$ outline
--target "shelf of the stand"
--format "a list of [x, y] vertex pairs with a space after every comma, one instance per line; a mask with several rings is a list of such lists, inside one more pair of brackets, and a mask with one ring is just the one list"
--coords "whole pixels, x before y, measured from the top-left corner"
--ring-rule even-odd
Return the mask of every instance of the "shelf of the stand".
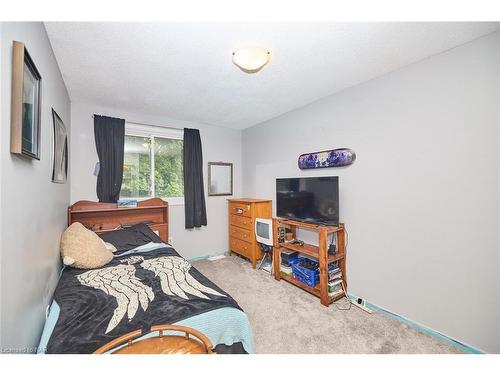
[[280, 278], [285, 280], [292, 284], [296, 285], [297, 286], [318, 297], [320, 297], [320, 289], [319, 284], [314, 287], [310, 287], [310, 286], [296, 279], [291, 276], [281, 273]]
[[[314, 295], [318, 297], [321, 297], [320, 286], [318, 283], [315, 287], [310, 287], [310, 286], [296, 279], [291, 276], [281, 273], [280, 278]], [[341, 291], [329, 296], [329, 303], [336, 301], [341, 298], [346, 294], [342, 291]]]
[[[280, 246], [293, 251], [308, 255], [317, 259], [319, 259], [319, 247], [314, 245], [308, 244], [306, 243], [302, 246], [295, 244], [285, 242], [278, 245]], [[343, 254], [338, 253], [333, 255], [329, 254], [328, 257], [328, 263], [330, 263], [344, 258]]]
[[332, 233], [340, 231], [344, 229], [344, 224], [340, 223], [337, 225], [333, 225], [319, 224], [301, 221], [291, 219], [283, 218], [277, 218], [281, 224], [303, 228], [311, 230], [318, 231], [322, 228], [326, 228], [328, 233]]
[[330, 303], [331, 303], [340, 299], [344, 297], [345, 295], [344, 291], [340, 291], [330, 296], [329, 294], [329, 299]]

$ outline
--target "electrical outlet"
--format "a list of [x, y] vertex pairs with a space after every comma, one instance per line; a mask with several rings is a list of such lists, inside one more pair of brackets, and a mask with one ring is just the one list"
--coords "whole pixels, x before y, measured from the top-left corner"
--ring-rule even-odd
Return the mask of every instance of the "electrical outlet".
[[45, 317], [47, 321], [50, 311], [50, 305], [47, 305], [45, 313]]
[[173, 243], [174, 241], [173, 237], [169, 237], [168, 239], [168, 243], [171, 245], [175, 244]]

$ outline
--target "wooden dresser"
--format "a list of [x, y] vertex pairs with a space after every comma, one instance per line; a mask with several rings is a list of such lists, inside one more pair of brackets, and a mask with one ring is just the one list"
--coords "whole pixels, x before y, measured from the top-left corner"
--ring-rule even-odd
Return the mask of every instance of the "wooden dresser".
[[251, 260], [253, 268], [255, 268], [257, 260], [261, 258], [262, 254], [259, 245], [256, 241], [254, 230], [255, 226], [255, 218], [271, 218], [272, 214], [272, 200], [267, 200], [244, 198], [239, 199], [228, 199], [228, 219], [229, 249], [229, 253], [234, 252], [239, 254]]

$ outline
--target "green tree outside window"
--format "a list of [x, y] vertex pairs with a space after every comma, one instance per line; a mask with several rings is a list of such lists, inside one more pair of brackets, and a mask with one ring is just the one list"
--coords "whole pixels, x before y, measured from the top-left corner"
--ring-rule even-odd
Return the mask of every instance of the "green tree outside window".
[[[129, 135], [125, 135], [125, 149], [124, 160], [123, 179], [120, 198], [144, 198], [153, 196], [162, 198], [175, 197], [182, 197], [184, 189], [183, 184], [183, 140], [157, 137], [148, 137]], [[153, 179], [152, 177], [152, 166], [154, 167]]]

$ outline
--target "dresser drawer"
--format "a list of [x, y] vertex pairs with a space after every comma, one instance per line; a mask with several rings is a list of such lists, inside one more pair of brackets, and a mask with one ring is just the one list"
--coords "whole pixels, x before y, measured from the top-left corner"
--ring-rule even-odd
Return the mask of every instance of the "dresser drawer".
[[229, 224], [235, 226], [246, 229], [250, 231], [253, 231], [254, 227], [252, 219], [245, 216], [242, 216], [231, 214], [229, 216]]
[[245, 229], [230, 225], [229, 230], [229, 236], [234, 237], [244, 241], [251, 242], [253, 241], [253, 232], [250, 231]]
[[253, 245], [247, 242], [231, 236], [229, 241], [230, 249], [230, 250], [247, 257], [251, 257], [251, 252]]
[[230, 214], [234, 214], [240, 216], [252, 217], [251, 216], [251, 206], [252, 205], [238, 202], [230, 202], [229, 205], [229, 210]]

